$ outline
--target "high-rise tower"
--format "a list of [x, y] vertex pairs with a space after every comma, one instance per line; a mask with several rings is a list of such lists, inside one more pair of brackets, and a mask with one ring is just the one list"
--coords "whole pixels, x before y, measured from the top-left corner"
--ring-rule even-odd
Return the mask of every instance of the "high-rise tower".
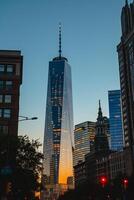
[[121, 105], [121, 97], [120, 90], [111, 90], [109, 91], [108, 92], [109, 109], [109, 118], [110, 132], [111, 144], [110, 146], [112, 150], [122, 150], [123, 148], [123, 133], [122, 122]]
[[124, 137], [125, 147], [129, 150], [130, 150], [132, 165], [134, 169], [134, 2], [129, 5], [127, 0], [125, 5], [122, 9], [121, 18], [122, 33], [121, 40], [118, 46], [117, 47], [119, 63], [120, 81], [121, 89], [122, 109], [123, 119]]
[[78, 164], [81, 161], [85, 161], [85, 155], [89, 153], [91, 151], [92, 151], [94, 143], [95, 131], [95, 122], [87, 121], [76, 125], [75, 124], [74, 137], [74, 146], [75, 144], [74, 152], [74, 166]]
[[71, 71], [67, 58], [61, 56], [61, 27], [59, 27], [59, 56], [54, 58], [53, 60], [49, 62], [48, 85], [47, 95], [46, 112], [45, 126], [44, 139], [44, 175], [46, 180], [46, 184], [52, 185], [61, 184], [67, 184], [67, 178], [73, 176], [73, 160], [72, 156], [73, 146], [73, 117], [72, 94]]

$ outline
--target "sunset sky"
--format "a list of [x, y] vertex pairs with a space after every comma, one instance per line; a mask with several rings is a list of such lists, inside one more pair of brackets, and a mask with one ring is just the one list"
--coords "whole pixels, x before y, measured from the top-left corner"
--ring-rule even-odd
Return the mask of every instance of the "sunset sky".
[[47, 89], [48, 69], [48, 63], [54, 57], [58, 55], [58, 25], [60, 21], [62, 24], [62, 48], [63, 56], [67, 57], [72, 69], [73, 99], [74, 115], [74, 124], [90, 120], [91, 121], [95, 121], [97, 116], [98, 108], [98, 101], [100, 98], [104, 115], [109, 115], [108, 108], [108, 90], [119, 89], [118, 57], [117, 56], [116, 47], [120, 40], [121, 32], [120, 18], [122, 6], [123, 6], [126, 0], [43, 0], [0, 0], [0, 49], [8, 49], [21, 50], [24, 57], [23, 68], [23, 83], [21, 87], [20, 102], [20, 115], [31, 117], [37, 116], [39, 120], [21, 122], [19, 128], [19, 134], [26, 134], [33, 138], [39, 138], [42, 144], [44, 132], [45, 111]]

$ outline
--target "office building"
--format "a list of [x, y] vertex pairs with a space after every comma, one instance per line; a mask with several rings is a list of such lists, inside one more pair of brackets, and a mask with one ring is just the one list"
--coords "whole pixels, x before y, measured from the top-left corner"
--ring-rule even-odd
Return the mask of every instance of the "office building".
[[85, 160], [84, 162], [80, 161], [77, 163], [78, 164], [74, 166], [74, 170], [75, 184], [75, 188], [76, 188], [81, 185], [82, 185], [87, 182], [87, 179], [85, 165]]
[[23, 58], [21, 54], [21, 51], [11, 50], [0, 50], [0, 134], [2, 134], [7, 135], [7, 134], [16, 136], [18, 133], [18, 124], [19, 106], [20, 84], [21, 85], [22, 83], [22, 68]]
[[71, 68], [68, 62], [67, 58], [61, 56], [61, 26], [59, 32], [59, 56], [54, 58], [49, 63], [48, 86], [47, 94], [46, 113], [45, 125], [44, 138], [44, 150], [43, 148], [44, 154], [44, 174], [46, 182], [46, 186], [49, 185], [50, 191], [54, 191], [55, 186], [60, 185], [65, 186], [69, 177], [73, 177], [73, 150], [74, 146], [73, 133], [73, 117], [72, 94], [71, 72]]
[[[134, 168], [134, 2], [130, 4], [129, 5], [127, 0], [126, 1], [125, 5], [122, 9], [121, 17], [121, 21], [122, 33], [120, 42], [117, 47], [118, 56], [119, 64], [120, 81], [121, 91], [122, 107], [123, 123], [124, 139], [125, 147], [129, 149], [131, 155], [132, 169]], [[134, 170], [128, 170], [131, 171], [130, 174]]]
[[123, 133], [122, 122], [121, 105], [121, 99], [120, 90], [110, 90], [112, 91], [108, 91], [109, 110], [109, 118], [110, 132], [111, 144], [110, 146], [112, 150], [122, 150], [123, 148]]
[[91, 151], [93, 147], [94, 143], [95, 131], [95, 122], [86, 121], [86, 122], [81, 123], [75, 126], [74, 135], [74, 146], [75, 144], [74, 152], [74, 156], [73, 161], [74, 159], [74, 164], [72, 165], [76, 166], [79, 162], [80, 161], [84, 161], [85, 159], [85, 155]]

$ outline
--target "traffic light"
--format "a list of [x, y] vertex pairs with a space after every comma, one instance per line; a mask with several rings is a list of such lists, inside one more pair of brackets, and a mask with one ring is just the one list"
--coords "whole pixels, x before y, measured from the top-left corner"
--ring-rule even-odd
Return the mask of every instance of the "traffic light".
[[8, 182], [6, 188], [6, 192], [7, 194], [11, 192], [12, 190], [12, 183], [10, 182]]
[[100, 177], [100, 182], [103, 188], [107, 183], [107, 178], [105, 176], [101, 176], [103, 177]]
[[123, 184], [125, 190], [128, 186], [128, 179], [126, 178], [123, 179]]

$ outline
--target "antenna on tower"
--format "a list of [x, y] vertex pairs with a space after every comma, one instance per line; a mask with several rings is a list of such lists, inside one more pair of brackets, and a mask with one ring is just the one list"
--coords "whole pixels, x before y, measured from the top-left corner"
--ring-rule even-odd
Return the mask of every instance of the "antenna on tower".
[[128, 5], [128, 0], [126, 0], [126, 5]]
[[61, 59], [61, 52], [62, 54], [61, 45], [61, 23], [59, 23], [59, 56]]

